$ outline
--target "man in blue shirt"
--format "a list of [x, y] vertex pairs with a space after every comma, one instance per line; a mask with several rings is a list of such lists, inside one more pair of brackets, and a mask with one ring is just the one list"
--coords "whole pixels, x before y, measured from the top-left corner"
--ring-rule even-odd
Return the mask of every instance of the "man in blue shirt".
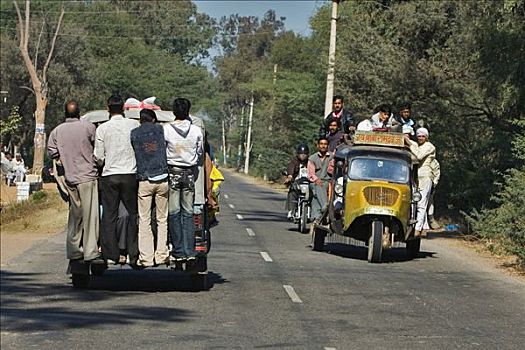
[[[139, 222], [138, 235], [139, 255], [138, 266], [148, 267], [160, 264], [169, 263], [169, 254], [167, 246], [167, 234], [168, 196], [169, 192], [168, 181], [168, 170], [166, 152], [166, 144], [163, 127], [156, 123], [157, 119], [154, 111], [149, 109], [141, 109], [140, 114], [140, 127], [131, 131], [131, 142], [134, 150], [137, 167], [138, 193], [138, 208]], [[157, 226], [157, 246], [155, 247], [151, 224], [151, 213], [152, 201], [155, 201]]]

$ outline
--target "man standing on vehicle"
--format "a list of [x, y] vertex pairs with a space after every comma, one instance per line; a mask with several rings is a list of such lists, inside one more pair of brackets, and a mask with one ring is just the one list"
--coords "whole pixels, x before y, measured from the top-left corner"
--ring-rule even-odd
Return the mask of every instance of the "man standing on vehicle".
[[[140, 127], [131, 131], [131, 141], [135, 154], [137, 164], [138, 194], [138, 204], [139, 226], [138, 238], [139, 252], [138, 266], [148, 267], [160, 264], [169, 263], [169, 255], [167, 243], [168, 189], [168, 171], [166, 151], [166, 144], [163, 127], [156, 123], [157, 119], [154, 111], [150, 109], [141, 109], [140, 114]], [[155, 201], [157, 228], [157, 248], [155, 244], [151, 224], [151, 215], [152, 201]]]
[[431, 164], [435, 158], [436, 150], [433, 144], [428, 141], [429, 137], [429, 131], [425, 128], [420, 128], [416, 130], [417, 143], [411, 140], [407, 134], [404, 135], [405, 139], [405, 143], [409, 146], [410, 150], [419, 162], [418, 173], [418, 188], [421, 195], [421, 199], [417, 204], [417, 221], [415, 229], [416, 231], [416, 236], [421, 236], [424, 229], [428, 228], [427, 215], [427, 209], [433, 184], [432, 179], [432, 171]]
[[315, 220], [320, 218], [328, 202], [328, 198], [327, 193], [331, 176], [328, 172], [331, 154], [328, 150], [328, 141], [326, 137], [320, 137], [318, 141], [318, 152], [317, 152], [309, 157], [308, 166], [308, 179], [310, 179], [313, 196], [312, 203], [312, 216]]
[[124, 101], [120, 95], [111, 95], [108, 100], [107, 104], [111, 119], [97, 127], [94, 153], [96, 161], [101, 165], [103, 164], [102, 176], [100, 180], [102, 209], [101, 232], [101, 246], [104, 259], [111, 262], [122, 264], [126, 263], [126, 253], [119, 250], [117, 224], [119, 203], [122, 201], [129, 215], [129, 223], [126, 241], [130, 264], [135, 267], [138, 257], [137, 210], [137, 194], [136, 163], [135, 156], [130, 137], [131, 131], [139, 126], [138, 121], [123, 117]]
[[97, 166], [93, 156], [93, 146], [95, 139], [95, 126], [88, 122], [80, 120], [80, 110], [76, 101], [68, 101], [65, 106], [65, 122], [56, 127], [50, 134], [47, 151], [50, 158], [61, 162], [64, 168], [65, 188], [68, 194], [69, 210], [66, 244], [67, 258], [71, 260], [82, 260], [94, 263], [103, 263], [98, 250], [99, 226], [99, 214], [98, 185], [97, 181], [98, 175]]
[[293, 158], [289, 163], [287, 167], [287, 175], [284, 181], [284, 184], [290, 184], [287, 199], [286, 205], [287, 213], [287, 219], [292, 219], [293, 215], [293, 211], [297, 203], [298, 197], [298, 193], [299, 189], [294, 184], [295, 179], [297, 178], [302, 168], [307, 169], [308, 160], [309, 154], [309, 149], [308, 145], [304, 144], [300, 144], [296, 150], [296, 154]]
[[344, 108], [344, 99], [342, 95], [337, 95], [333, 97], [333, 111], [324, 118], [321, 124], [319, 131], [319, 138], [327, 136], [329, 132], [329, 125], [332, 120], [336, 120], [338, 123], [338, 129], [344, 133], [347, 134], [353, 130], [357, 124], [354, 117], [352, 113]]
[[176, 98], [173, 103], [173, 112], [175, 116], [175, 121], [164, 126], [164, 133], [167, 145], [167, 161], [169, 169], [169, 188], [168, 229], [173, 247], [171, 254], [178, 262], [195, 259], [195, 240], [194, 233], [193, 208], [195, 193], [195, 180], [197, 176], [198, 165], [203, 154], [203, 134], [200, 128], [192, 124], [188, 117], [191, 106], [190, 100], [183, 98]]

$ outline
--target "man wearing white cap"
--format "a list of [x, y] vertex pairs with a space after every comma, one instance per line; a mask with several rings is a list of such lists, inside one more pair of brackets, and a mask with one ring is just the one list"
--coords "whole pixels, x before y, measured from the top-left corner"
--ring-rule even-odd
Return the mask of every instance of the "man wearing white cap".
[[432, 188], [433, 182], [433, 173], [431, 165], [435, 158], [436, 152], [434, 145], [428, 141], [429, 137], [429, 131], [425, 128], [420, 128], [416, 130], [417, 142], [410, 140], [409, 136], [405, 135], [405, 143], [409, 146], [410, 150], [419, 162], [418, 173], [418, 187], [422, 197], [417, 206], [417, 211], [416, 236], [421, 236], [423, 230], [429, 228], [427, 220], [427, 209]]

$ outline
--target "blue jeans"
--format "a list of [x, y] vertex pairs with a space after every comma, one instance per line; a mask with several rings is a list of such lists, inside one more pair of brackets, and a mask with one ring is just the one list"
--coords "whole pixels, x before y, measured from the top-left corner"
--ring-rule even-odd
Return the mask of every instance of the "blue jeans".
[[172, 255], [175, 257], [184, 258], [195, 257], [195, 230], [193, 218], [193, 206], [195, 193], [193, 179], [193, 175], [187, 176], [173, 176], [171, 169], [170, 171], [170, 184], [168, 204], [168, 230], [173, 248]]

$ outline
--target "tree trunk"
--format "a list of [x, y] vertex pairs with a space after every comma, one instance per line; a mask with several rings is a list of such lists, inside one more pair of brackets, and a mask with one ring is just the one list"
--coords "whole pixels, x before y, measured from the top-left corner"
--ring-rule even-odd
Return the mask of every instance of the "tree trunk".
[[45, 119], [45, 112], [47, 105], [48, 101], [46, 96], [40, 92], [35, 91], [36, 99], [35, 122], [34, 150], [32, 173], [37, 175], [41, 175], [44, 164], [44, 154], [46, 146]]

